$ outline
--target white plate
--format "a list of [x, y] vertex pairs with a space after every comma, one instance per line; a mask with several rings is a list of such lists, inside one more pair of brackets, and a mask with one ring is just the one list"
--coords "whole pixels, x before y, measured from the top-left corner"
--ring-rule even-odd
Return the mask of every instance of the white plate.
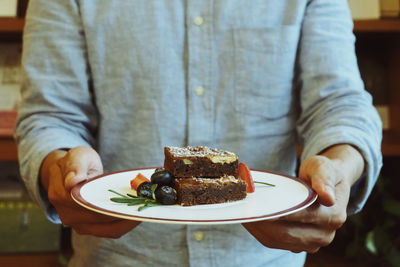
[[80, 205], [90, 210], [107, 215], [125, 219], [160, 223], [183, 224], [226, 224], [250, 222], [271, 219], [290, 214], [301, 210], [311, 205], [317, 198], [317, 194], [304, 183], [304, 182], [297, 178], [270, 172], [251, 170], [253, 180], [270, 183], [275, 185], [275, 187], [268, 186], [256, 183], [255, 192], [247, 195], [246, 199], [238, 201], [220, 204], [200, 205], [184, 207], [177, 205], [170, 205], [151, 207], [138, 212], [137, 206], [128, 206], [124, 204], [111, 202], [110, 197], [119, 197], [108, 190], [111, 189], [123, 194], [135, 192], [130, 187], [130, 182], [139, 172], [149, 178], [154, 171], [154, 168], [127, 170], [105, 174], [91, 179], [77, 185], [71, 191], [72, 198]]

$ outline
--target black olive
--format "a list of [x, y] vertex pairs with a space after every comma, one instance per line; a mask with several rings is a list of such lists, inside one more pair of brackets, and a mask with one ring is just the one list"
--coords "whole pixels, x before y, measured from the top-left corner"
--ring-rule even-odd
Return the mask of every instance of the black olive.
[[140, 184], [137, 189], [137, 195], [139, 196], [148, 198], [152, 199], [152, 185], [154, 185], [150, 182], [144, 182]]
[[175, 189], [169, 186], [165, 185], [159, 185], [155, 191], [155, 195], [157, 202], [158, 202], [164, 205], [172, 205], [177, 203], [177, 194]]
[[163, 185], [167, 185], [171, 183], [173, 179], [173, 177], [168, 171], [164, 170], [160, 170], [152, 174], [151, 178], [151, 182], [155, 184]]
[[165, 169], [163, 167], [160, 167], [156, 168], [154, 172], [164, 171]]

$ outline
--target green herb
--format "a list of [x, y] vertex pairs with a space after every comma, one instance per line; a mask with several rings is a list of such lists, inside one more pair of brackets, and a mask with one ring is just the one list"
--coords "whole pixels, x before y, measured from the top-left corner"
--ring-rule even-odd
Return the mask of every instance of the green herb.
[[[118, 195], [124, 198], [128, 198], [128, 197], [111, 189], [107, 190]], [[137, 196], [129, 195], [127, 196], [135, 197]]]
[[152, 187], [152, 191], [151, 189], [152, 194], [152, 198], [155, 200], [156, 199], [155, 195], [155, 191], [157, 188], [158, 184], [153, 184]]
[[129, 206], [134, 206], [143, 205], [139, 207], [138, 206], [138, 211], [140, 211], [146, 208], [151, 207], [158, 206], [162, 204], [156, 202], [154, 194], [156, 187], [152, 186], [152, 194], [154, 199], [150, 199], [133, 195], [128, 193], [129, 194], [124, 195], [113, 190], [109, 189], [108, 191], [120, 196], [121, 197], [114, 197], [110, 198], [110, 200], [117, 203], [121, 203], [126, 204]]
[[138, 202], [142, 202], [145, 200], [141, 198], [120, 198], [114, 197], [109, 199], [112, 201], [118, 203], [124, 203], [128, 204], [133, 203], [137, 203], [142, 204]]
[[262, 184], [274, 187], [276, 186], [273, 184], [268, 183], [264, 182], [254, 181], [254, 183]]
[[139, 211], [140, 211], [149, 207], [152, 207], [162, 205], [162, 204], [156, 202], [152, 202], [154, 201], [148, 199], [144, 205], [139, 207], [138, 210]]

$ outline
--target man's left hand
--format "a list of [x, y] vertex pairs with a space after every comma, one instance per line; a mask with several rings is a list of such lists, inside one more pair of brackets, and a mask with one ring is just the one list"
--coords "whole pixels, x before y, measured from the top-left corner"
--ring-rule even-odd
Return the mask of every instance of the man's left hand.
[[299, 177], [311, 186], [315, 190], [318, 195], [318, 200], [310, 207], [302, 211], [274, 220], [270, 220], [248, 223], [243, 224], [246, 229], [261, 243], [265, 246], [272, 248], [289, 250], [295, 252], [305, 251], [309, 253], [316, 253], [321, 247], [329, 245], [333, 240], [337, 229], [341, 228], [347, 217], [346, 209], [348, 204], [351, 186], [362, 174], [364, 167], [364, 162], [360, 153], [355, 149], [348, 145], [337, 145], [329, 149], [320, 155], [313, 156], [305, 160], [300, 167]]

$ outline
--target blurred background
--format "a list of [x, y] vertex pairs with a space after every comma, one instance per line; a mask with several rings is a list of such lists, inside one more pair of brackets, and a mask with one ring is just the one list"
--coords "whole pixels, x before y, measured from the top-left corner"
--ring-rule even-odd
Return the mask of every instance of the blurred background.
[[[349, 217], [345, 225], [340, 229], [331, 245], [308, 257], [306, 266], [400, 266], [400, 182], [397, 169], [400, 165], [400, 0], [348, 0], [354, 21], [354, 32], [356, 36], [356, 51], [363, 80], [366, 88], [374, 97], [374, 104], [380, 115], [384, 128], [382, 148], [384, 163], [381, 175], [363, 211]], [[24, 16], [29, 0], [0, 0], [0, 238], [0, 266], [66, 266], [71, 251], [70, 240], [70, 229], [49, 223], [43, 213], [30, 199], [20, 179], [16, 147], [12, 136], [16, 117], [16, 107], [19, 97], [20, 66], [22, 47], [22, 34], [24, 26]]]

